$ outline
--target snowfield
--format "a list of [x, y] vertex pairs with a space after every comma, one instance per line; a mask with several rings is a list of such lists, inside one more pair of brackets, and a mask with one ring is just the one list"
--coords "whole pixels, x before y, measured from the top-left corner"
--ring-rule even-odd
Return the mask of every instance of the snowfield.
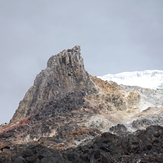
[[163, 71], [161, 70], [147, 70], [143, 71], [138, 71], [130, 72], [126, 72], [115, 74], [110, 74], [102, 76], [97, 76], [103, 80], [109, 81], [113, 81], [119, 84], [127, 85], [132, 86], [139, 86], [144, 88], [157, 89], [163, 89]]

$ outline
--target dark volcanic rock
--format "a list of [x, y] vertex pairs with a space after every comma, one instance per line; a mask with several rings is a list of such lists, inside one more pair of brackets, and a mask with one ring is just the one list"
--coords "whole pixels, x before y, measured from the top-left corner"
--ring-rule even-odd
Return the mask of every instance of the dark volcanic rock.
[[116, 124], [118, 125], [111, 127], [110, 130], [109, 128], [110, 132], [117, 134], [122, 134], [127, 132], [127, 129], [125, 125], [121, 124]]
[[[55, 162], [62, 163], [104, 163], [115, 163], [113, 162], [122, 163], [162, 163], [163, 161], [163, 131], [163, 127], [157, 126], [152, 126], [144, 130], [140, 130], [132, 134], [127, 134], [123, 136], [119, 136], [112, 134], [108, 132], [102, 134], [102, 135], [95, 138], [87, 143], [87, 145], [79, 146], [76, 148], [69, 148], [65, 150], [55, 149], [48, 146], [42, 145], [36, 142], [24, 145], [14, 145], [6, 146], [1, 149], [0, 158], [0, 162], [7, 163], [31, 162], [35, 163], [47, 163], [47, 162], [51, 163]], [[44, 141], [49, 139], [44, 138]], [[4, 149], [7, 148], [7, 150]]]
[[[152, 126], [145, 129], [147, 130], [137, 131], [136, 133], [123, 136], [118, 136], [108, 133], [104, 133], [99, 137], [95, 138], [92, 142], [85, 146], [79, 147], [75, 149], [69, 149], [66, 151], [66, 157], [69, 161], [76, 162], [80, 162], [84, 163], [91, 162], [96, 162], [107, 163], [111, 162], [126, 163], [131, 163], [131, 162], [135, 163], [140, 162], [140, 163], [151, 162], [155, 163], [158, 162], [160, 163], [163, 162], [163, 158], [162, 153], [163, 153], [162, 142], [163, 138], [162, 136], [163, 132], [163, 128], [159, 126]], [[74, 155], [78, 156], [80, 157], [74, 157], [76, 156]]]
[[[135, 120], [131, 123], [132, 127], [137, 129], [141, 129], [146, 128], [149, 126], [154, 125], [161, 125], [162, 127], [163, 123], [163, 113], [162, 111], [161, 112], [159, 108], [153, 108], [149, 110], [151, 111], [151, 112], [152, 113], [146, 116], [142, 116], [142, 117]], [[154, 109], [156, 110], [157, 109], [158, 114], [154, 115], [156, 114], [152, 114], [154, 113]], [[147, 111], [144, 111], [141, 113], [145, 112], [149, 111], [148, 110], [147, 108]], [[162, 107], [161, 109], [162, 110]]]

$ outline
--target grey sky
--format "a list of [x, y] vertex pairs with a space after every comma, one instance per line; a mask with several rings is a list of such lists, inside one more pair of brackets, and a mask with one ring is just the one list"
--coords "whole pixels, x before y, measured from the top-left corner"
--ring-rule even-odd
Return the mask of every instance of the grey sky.
[[46, 67], [46, 62], [51, 55], [56, 54], [65, 49], [71, 48], [76, 45], [80, 45], [85, 64], [86, 70], [91, 74], [96, 76], [111, 73], [117, 73], [127, 71], [154, 69], [158, 69], [163, 70], [163, 66], [162, 62], [163, 58], [163, 0], [86, 0], [47, 0], [30, 0], [26, 1], [20, 0], [0, 0], [0, 73], [1, 78], [0, 83], [0, 123], [8, 122], [11, 118], [18, 106], [19, 102], [32, 84], [37, 74]]

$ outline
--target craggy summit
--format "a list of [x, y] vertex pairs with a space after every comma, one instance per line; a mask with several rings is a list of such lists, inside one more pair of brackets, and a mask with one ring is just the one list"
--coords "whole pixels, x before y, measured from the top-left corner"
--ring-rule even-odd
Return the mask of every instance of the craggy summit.
[[[33, 86], [29, 89], [24, 98], [20, 103], [19, 107], [11, 120], [12, 123], [17, 121], [27, 116], [30, 116], [39, 113], [34, 116], [38, 118], [40, 113], [45, 116], [51, 117], [55, 115], [59, 112], [59, 113], [64, 112], [69, 109], [73, 110], [80, 107], [82, 103], [82, 96], [95, 92], [94, 85], [90, 78], [89, 74], [85, 71], [84, 67], [83, 60], [80, 53], [80, 46], [75, 46], [74, 48], [62, 51], [58, 54], [51, 57], [50, 58], [47, 63], [47, 68], [37, 75]], [[68, 106], [62, 106], [65, 105], [65, 99]], [[57, 101], [60, 100], [60, 102]]]

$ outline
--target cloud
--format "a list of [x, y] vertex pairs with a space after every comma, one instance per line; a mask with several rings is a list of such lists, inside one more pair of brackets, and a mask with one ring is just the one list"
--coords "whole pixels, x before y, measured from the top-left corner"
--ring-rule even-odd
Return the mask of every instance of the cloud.
[[0, 123], [4, 122], [9, 120], [16, 109], [20, 100], [22, 99], [25, 93], [32, 84], [36, 75], [40, 71], [46, 67], [46, 62], [52, 54], [56, 54], [65, 49], [71, 48], [75, 45], [80, 45], [85, 64], [85, 67], [90, 74], [98, 76], [110, 73], [117, 73], [125, 71], [129, 71], [151, 69], [163, 69], [163, 65], [161, 62], [163, 58], [162, 52], [163, 50], [163, 33], [162, 29], [163, 23], [163, 1], [159, 0], [155, 1], [151, 0], [122, 0], [113, 1], [109, 0], [72, 1], [74, 0], [65, 1], [67, 0], [55, 1], [51, 0], [47, 1], [36, 0], [20, 1], [17, 0], [13, 1], [0, 1], [0, 19], [1, 23], [0, 30], [0, 58], [1, 56], [0, 65], [1, 70], [0, 73], [1, 79], [0, 88], [1, 90], [0, 95], [1, 99], [0, 106], [1, 111], [5, 109], [4, 114], [1, 114]]

